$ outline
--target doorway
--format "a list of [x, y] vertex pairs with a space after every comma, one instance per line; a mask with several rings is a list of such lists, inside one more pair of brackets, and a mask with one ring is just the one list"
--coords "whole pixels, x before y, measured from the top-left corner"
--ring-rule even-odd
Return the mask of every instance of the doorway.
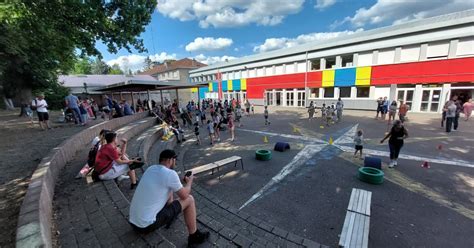
[[276, 94], [276, 106], [280, 106], [281, 105], [282, 93], [283, 92], [277, 91]]
[[433, 89], [423, 89], [422, 92], [422, 97], [421, 101], [420, 110], [422, 112], [439, 112], [441, 95], [441, 88], [437, 88]]
[[408, 109], [409, 111], [412, 109], [414, 93], [414, 89], [406, 89], [400, 88], [402, 89], [397, 89], [397, 99], [398, 101], [402, 101], [406, 104], [408, 105]]
[[305, 91], [297, 91], [297, 106], [300, 107], [305, 107]]

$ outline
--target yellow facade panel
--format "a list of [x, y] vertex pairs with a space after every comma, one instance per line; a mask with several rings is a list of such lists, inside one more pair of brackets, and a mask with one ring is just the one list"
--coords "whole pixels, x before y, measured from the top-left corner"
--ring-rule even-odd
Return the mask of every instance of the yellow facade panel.
[[367, 67], [360, 67], [356, 69], [356, 78], [355, 85], [362, 86], [368, 86], [370, 85], [371, 73], [371, 67], [369, 66]]
[[322, 74], [322, 87], [334, 87], [335, 71], [336, 70], [324, 70]]
[[245, 78], [242, 78], [241, 81], [241, 90], [247, 90], [247, 82]]

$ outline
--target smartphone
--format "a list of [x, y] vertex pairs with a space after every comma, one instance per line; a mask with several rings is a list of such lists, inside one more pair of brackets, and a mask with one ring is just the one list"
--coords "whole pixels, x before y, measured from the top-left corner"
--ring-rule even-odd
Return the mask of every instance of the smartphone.
[[192, 171], [187, 171], [185, 175], [185, 177], [190, 177], [192, 175]]

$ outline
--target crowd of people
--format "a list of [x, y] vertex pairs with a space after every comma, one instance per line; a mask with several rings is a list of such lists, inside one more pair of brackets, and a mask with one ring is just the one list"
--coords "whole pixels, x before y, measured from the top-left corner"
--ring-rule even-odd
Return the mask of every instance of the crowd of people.
[[[341, 121], [343, 116], [344, 102], [340, 99], [342, 98], [338, 98], [338, 101], [334, 104], [328, 105], [327, 107], [325, 103], [323, 103], [320, 109], [321, 113], [321, 118], [322, 122], [326, 124], [326, 126], [329, 126], [333, 124], [337, 123]], [[314, 120], [317, 108], [313, 101], [311, 101], [308, 108], [308, 112], [309, 116], [308, 120], [310, 121]]]

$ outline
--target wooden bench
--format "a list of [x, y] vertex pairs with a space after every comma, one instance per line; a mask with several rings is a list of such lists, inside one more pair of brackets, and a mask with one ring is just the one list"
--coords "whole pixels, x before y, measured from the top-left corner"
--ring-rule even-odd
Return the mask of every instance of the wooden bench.
[[211, 170], [211, 174], [213, 174], [215, 168], [219, 171], [219, 168], [227, 164], [233, 163], [234, 161], [234, 167], [238, 166], [237, 165], [238, 160], [239, 161], [241, 162], [242, 171], [244, 168], [242, 158], [239, 156], [233, 156], [228, 158], [211, 163], [197, 167], [194, 168], [186, 171], [186, 172], [191, 171], [193, 175], [196, 175]]
[[368, 191], [360, 189], [353, 188], [348, 206], [344, 223], [339, 243], [339, 247], [346, 247], [355, 248], [364, 247], [364, 248], [368, 247], [368, 241], [370, 222], [370, 215], [371, 199], [372, 193]]

